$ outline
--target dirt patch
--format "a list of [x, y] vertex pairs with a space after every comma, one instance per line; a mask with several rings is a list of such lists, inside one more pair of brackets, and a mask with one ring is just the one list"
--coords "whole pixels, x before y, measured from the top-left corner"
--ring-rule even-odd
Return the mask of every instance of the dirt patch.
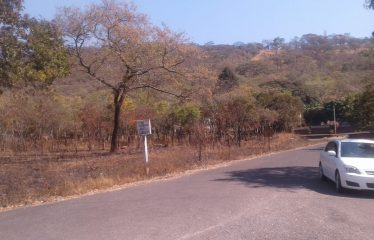
[[150, 172], [148, 176], [146, 174], [143, 154], [138, 151], [122, 153], [113, 155], [99, 154], [88, 155], [81, 158], [73, 157], [62, 158], [58, 156], [38, 157], [32, 156], [30, 161], [24, 156], [20, 157], [16, 156], [0, 160], [0, 210], [32, 204], [36, 202], [47, 202], [109, 188], [145, 180], [178, 174], [190, 170], [206, 168], [218, 164], [275, 151], [290, 149], [310, 144], [309, 141], [291, 134], [277, 134], [270, 141], [270, 146], [267, 138], [257, 138], [242, 142], [241, 146], [229, 146], [219, 144], [203, 148], [200, 155], [198, 148], [191, 146], [180, 146], [165, 148], [155, 148], [150, 150]]

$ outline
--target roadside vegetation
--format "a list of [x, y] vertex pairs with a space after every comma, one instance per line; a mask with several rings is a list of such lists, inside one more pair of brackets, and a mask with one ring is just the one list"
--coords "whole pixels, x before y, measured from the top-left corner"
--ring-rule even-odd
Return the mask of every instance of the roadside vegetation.
[[206, 146], [202, 152], [193, 145], [181, 144], [165, 148], [151, 145], [150, 150], [149, 176], [146, 174], [143, 149], [134, 147], [123, 150], [116, 154], [110, 154], [106, 151], [80, 151], [76, 153], [58, 153], [32, 154], [28, 153], [15, 155], [2, 155], [0, 159], [1, 163], [0, 180], [0, 210], [16, 206], [21, 206], [29, 204], [53, 201], [94, 191], [120, 187], [122, 185], [150, 179], [176, 176], [189, 170], [195, 170], [208, 168], [214, 165], [274, 151], [288, 149], [311, 144], [306, 140], [292, 134], [282, 133], [272, 137], [269, 149], [269, 139], [262, 137], [257, 137], [244, 142], [240, 147], [236, 145], [232, 146], [221, 144]]
[[[308, 144], [305, 140], [292, 134], [295, 128], [333, 120], [332, 107], [336, 109], [337, 122], [347, 122], [357, 129], [374, 130], [374, 38], [355, 39], [348, 34], [322, 36], [309, 33], [287, 42], [281, 37], [259, 43], [236, 43], [232, 45], [216, 45], [212, 41], [200, 46], [189, 42], [187, 37], [166, 27], [156, 27], [131, 4], [106, 0], [81, 9], [63, 8], [53, 21], [30, 18], [22, 13], [23, 0], [0, 0], [0, 203], [0, 207], [46, 200], [52, 197], [69, 196], [140, 180], [146, 179], [141, 141], [134, 124], [137, 119], [151, 119], [153, 134], [149, 137], [151, 177], [172, 174], [228, 160]], [[373, 1], [367, 1], [368, 8], [373, 8]]]

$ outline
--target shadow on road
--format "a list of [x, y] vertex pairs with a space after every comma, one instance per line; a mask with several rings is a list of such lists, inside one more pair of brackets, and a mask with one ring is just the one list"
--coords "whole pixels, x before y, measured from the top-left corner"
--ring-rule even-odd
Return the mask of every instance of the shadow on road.
[[329, 181], [324, 182], [319, 179], [318, 168], [316, 167], [297, 166], [293, 167], [266, 168], [254, 169], [250, 169], [242, 171], [237, 171], [227, 172], [228, 177], [224, 179], [216, 179], [216, 181], [229, 182], [240, 182], [251, 188], [264, 188], [268, 187], [273, 188], [278, 188], [291, 191], [299, 189], [309, 189], [322, 194], [344, 197], [357, 198], [374, 198], [374, 191], [359, 191], [347, 190], [342, 194], [337, 194], [335, 191], [335, 186], [333, 182]]

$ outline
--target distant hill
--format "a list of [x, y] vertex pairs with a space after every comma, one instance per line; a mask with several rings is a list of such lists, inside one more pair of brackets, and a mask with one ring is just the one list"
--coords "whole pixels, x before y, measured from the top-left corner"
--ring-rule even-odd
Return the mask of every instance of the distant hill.
[[[286, 91], [302, 98], [305, 104], [318, 104], [332, 99], [338, 99], [360, 91], [367, 85], [374, 81], [374, 39], [364, 39], [354, 38], [347, 35], [339, 35], [323, 36], [311, 34], [306, 34], [289, 42], [276, 45], [269, 41], [265, 43], [257, 43], [226, 45], [220, 45], [208, 44], [200, 47], [206, 56], [201, 64], [206, 64], [212, 69], [217, 79], [225, 68], [229, 67], [238, 78], [239, 87], [246, 87], [260, 92], [265, 91]], [[100, 84], [90, 81], [85, 73], [74, 69], [72, 74], [68, 77], [57, 80], [54, 84], [54, 88], [65, 95], [83, 95], [102, 88]], [[214, 88], [208, 90], [214, 93]], [[212, 86], [201, 86], [205, 88]]]
[[230, 67], [240, 78], [241, 84], [250, 86], [259, 91], [288, 91], [302, 98], [305, 104], [318, 104], [333, 99], [338, 99], [362, 90], [365, 86], [374, 81], [374, 39], [365, 38], [365, 39], [354, 38], [347, 35], [337, 35], [323, 36], [312, 34], [306, 34], [287, 43], [277, 44], [267, 40], [267, 44], [254, 43], [235, 45], [216, 45], [202, 46], [208, 56], [208, 60], [218, 73], [226, 67]]

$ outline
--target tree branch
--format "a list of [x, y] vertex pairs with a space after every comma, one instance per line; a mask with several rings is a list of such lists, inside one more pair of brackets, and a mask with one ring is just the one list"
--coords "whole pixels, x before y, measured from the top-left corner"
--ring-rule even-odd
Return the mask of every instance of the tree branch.
[[128, 92], [139, 89], [144, 89], [148, 88], [159, 92], [174, 96], [174, 97], [181, 98], [186, 98], [188, 97], [181, 94], [178, 94], [165, 90], [159, 88], [151, 85], [145, 84], [141, 85], [136, 87], [130, 88], [129, 87]]

